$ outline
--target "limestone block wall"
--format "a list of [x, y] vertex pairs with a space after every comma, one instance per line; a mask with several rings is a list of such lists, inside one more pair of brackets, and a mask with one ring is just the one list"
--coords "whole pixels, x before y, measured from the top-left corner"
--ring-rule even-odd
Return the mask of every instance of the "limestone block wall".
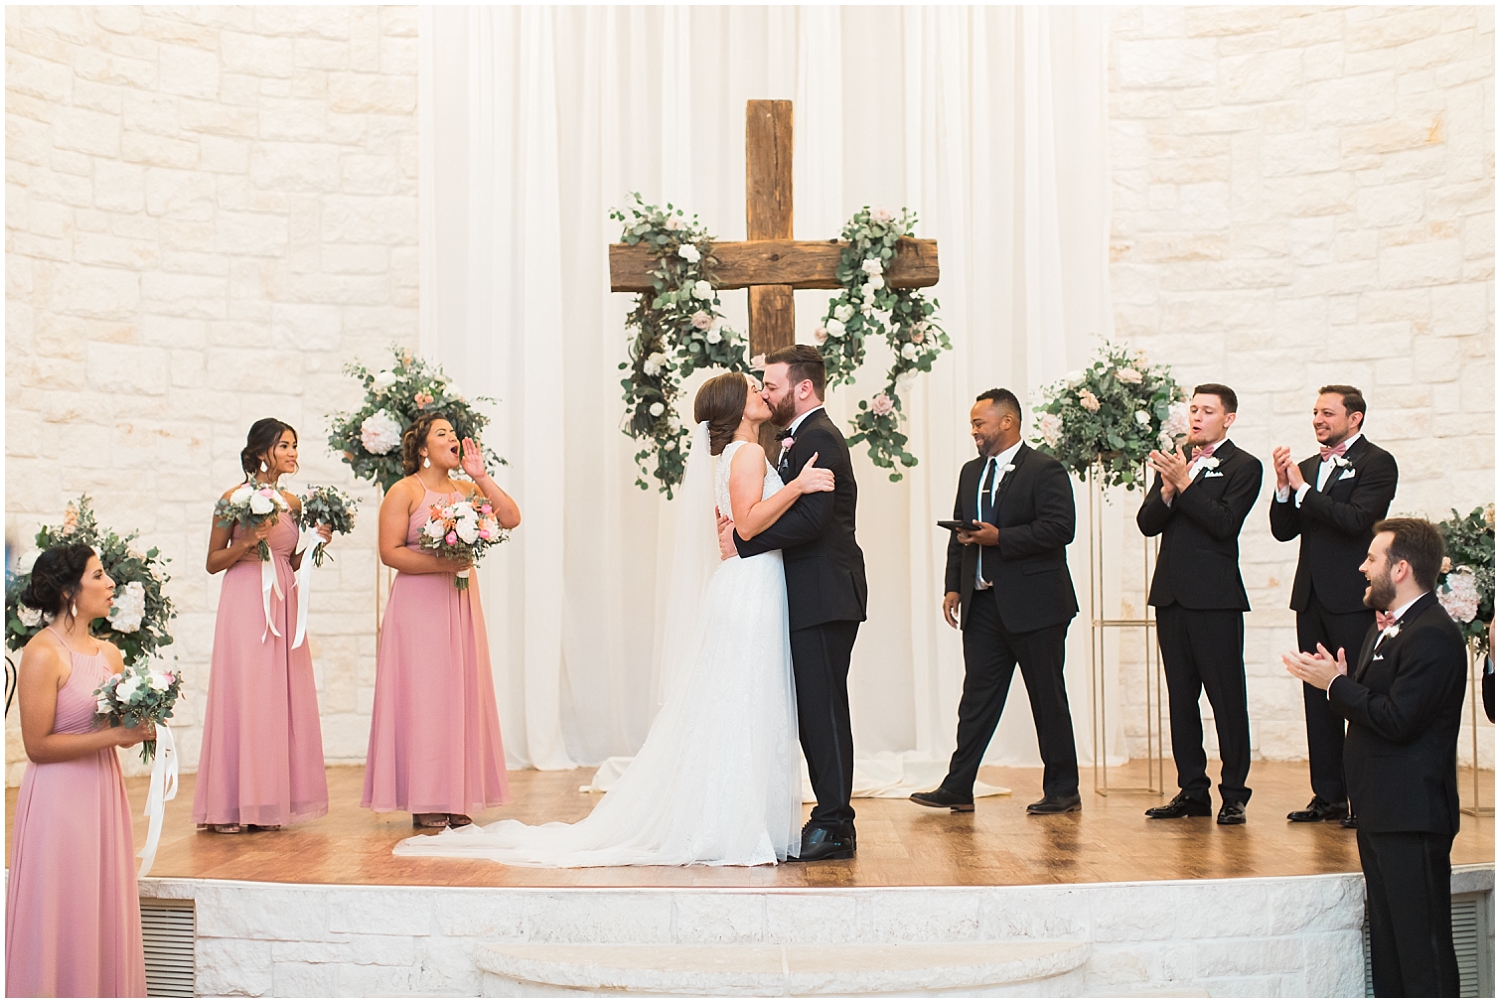
[[[237, 456], [250, 423], [271, 414], [299, 429], [303, 471], [290, 486], [354, 483], [326, 448], [326, 413], [352, 404], [358, 394], [339, 368], [347, 357], [373, 359], [392, 341], [417, 344], [417, 30], [414, 10], [400, 7], [11, 7], [6, 9], [6, 538], [25, 547], [40, 522], [58, 520], [66, 501], [88, 491], [104, 521], [119, 529], [135, 528], [171, 558], [171, 592], [179, 610], [172, 649], [189, 681], [176, 729], [185, 769], [195, 769], [220, 581], [203, 571], [213, 500], [240, 478]], [[345, 762], [363, 759], [374, 670], [374, 494], [364, 491], [368, 503], [355, 533], [315, 577], [310, 632], [328, 758]], [[22, 754], [14, 721], [8, 726], [7, 778], [16, 783]]]
[[[1266, 483], [1241, 537], [1244, 575], [1251, 599], [1246, 648], [1253, 735], [1260, 756], [1285, 759], [1306, 756], [1299, 686], [1283, 670], [1278, 655], [1295, 645], [1294, 618], [1287, 605], [1298, 547], [1273, 541], [1268, 528], [1272, 447], [1289, 444], [1300, 459], [1316, 449], [1308, 416], [1319, 385], [1336, 382], [1360, 385], [1369, 400], [1368, 435], [1396, 455], [1402, 475], [1392, 514], [1444, 515], [1494, 500], [1494, 21], [1492, 7], [1127, 7], [1111, 9], [1110, 132], [1113, 207], [1111, 280], [1116, 335], [1175, 365], [1184, 382], [1222, 381], [1237, 389], [1241, 406], [1232, 437], [1266, 462]], [[1140, 604], [1139, 552], [1127, 546], [1126, 603]], [[1483, 726], [1480, 759], [1493, 764], [1493, 728]], [[1138, 673], [1126, 671], [1136, 709], [1141, 703]], [[1137, 753], [1141, 747], [1138, 709], [1132, 723]]]

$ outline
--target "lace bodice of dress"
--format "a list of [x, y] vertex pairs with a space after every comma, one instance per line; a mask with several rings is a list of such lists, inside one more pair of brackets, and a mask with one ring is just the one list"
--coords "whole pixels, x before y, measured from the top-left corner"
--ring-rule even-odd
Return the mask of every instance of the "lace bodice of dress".
[[[720, 512], [727, 515], [732, 511], [729, 492], [729, 480], [732, 458], [737, 450], [746, 443], [737, 440], [728, 444], [718, 458], [715, 474], [715, 500]], [[780, 477], [772, 466], [767, 461], [762, 497], [766, 499], [784, 486]]]

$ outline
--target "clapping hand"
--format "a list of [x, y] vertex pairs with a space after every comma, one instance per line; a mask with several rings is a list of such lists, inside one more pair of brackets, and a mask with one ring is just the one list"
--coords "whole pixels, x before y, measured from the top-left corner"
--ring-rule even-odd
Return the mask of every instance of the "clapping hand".
[[1174, 451], [1153, 450], [1149, 454], [1147, 460], [1148, 465], [1162, 476], [1162, 496], [1164, 501], [1170, 501], [1175, 494], [1181, 492], [1191, 485], [1191, 477], [1189, 473], [1190, 464], [1185, 455]]
[[461, 466], [465, 474], [472, 480], [477, 481], [486, 475], [485, 463], [481, 450], [472, 438], [467, 437], [462, 440]]
[[1335, 658], [1320, 642], [1317, 647], [1317, 655], [1300, 652], [1290, 652], [1281, 657], [1289, 673], [1304, 681], [1325, 691], [1330, 688], [1332, 681], [1340, 676], [1347, 675], [1348, 669], [1344, 648], [1340, 648]]

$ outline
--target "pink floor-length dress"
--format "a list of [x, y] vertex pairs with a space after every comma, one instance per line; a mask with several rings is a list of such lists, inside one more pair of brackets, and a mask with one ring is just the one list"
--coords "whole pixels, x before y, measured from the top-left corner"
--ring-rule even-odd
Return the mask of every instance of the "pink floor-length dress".
[[[261, 563], [254, 555], [226, 569], [219, 603], [193, 815], [196, 824], [248, 824], [274, 826], [310, 820], [328, 813], [328, 793], [315, 682], [307, 638], [294, 650], [297, 612], [291, 556], [299, 535], [293, 516], [283, 511], [268, 540], [282, 597], [271, 592], [271, 619], [281, 636], [268, 631], [261, 590]], [[232, 539], [239, 540], [244, 532], [236, 525]]]
[[[69, 761], [28, 764], [20, 787], [15, 812], [5, 918], [6, 997], [145, 997], [146, 982], [130, 808], [114, 746]], [[58, 693], [53, 728], [55, 734], [85, 734], [95, 729], [95, 688], [112, 673], [103, 654], [71, 653], [71, 676]]]
[[[477, 575], [471, 575], [469, 589], [457, 590], [451, 572], [432, 574], [396, 574], [380, 632], [375, 693], [362, 806], [374, 810], [465, 814], [508, 801], [507, 777]], [[406, 546], [418, 551], [418, 533], [427, 520], [431, 506], [452, 498], [429, 490], [409, 522]]]

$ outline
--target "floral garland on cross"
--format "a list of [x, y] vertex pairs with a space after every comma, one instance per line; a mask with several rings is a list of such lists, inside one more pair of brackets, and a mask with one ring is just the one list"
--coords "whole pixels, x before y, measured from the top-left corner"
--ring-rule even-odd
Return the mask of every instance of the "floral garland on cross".
[[635, 483], [644, 490], [648, 487], [646, 476], [654, 477], [669, 500], [684, 474], [689, 433], [676, 416], [674, 406], [681, 393], [681, 381], [698, 369], [716, 368], [749, 373], [743, 338], [723, 323], [713, 268], [718, 262], [712, 253], [713, 239], [695, 216], [688, 222], [669, 202], [664, 209], [644, 203], [639, 193], [631, 193], [633, 204], [610, 212], [610, 217], [625, 224], [621, 240], [628, 245], [645, 244], [657, 264], [651, 273], [653, 292], [641, 294], [625, 325], [634, 332], [628, 361], [618, 366], [630, 373], [620, 381], [627, 410], [623, 433], [647, 444], [633, 458], [641, 468]]
[[864, 360], [866, 336], [884, 336], [895, 356], [882, 391], [869, 400], [861, 400], [848, 444], [868, 443], [868, 454], [874, 465], [891, 470], [889, 479], [896, 483], [903, 478], [895, 464], [911, 469], [919, 460], [905, 448], [909, 437], [900, 430], [902, 395], [919, 372], [930, 372], [939, 353], [952, 347], [949, 338], [933, 317], [939, 303], [928, 300], [918, 288], [892, 288], [883, 275], [894, 259], [899, 238], [913, 236], [917, 215], [904, 207], [899, 219], [886, 209], [865, 207], [853, 215], [841, 233], [846, 244], [836, 274], [843, 293], [831, 299], [821, 325], [812, 333], [825, 362], [828, 386], [854, 382], [854, 373]]
[[1091, 364], [1084, 370], [1068, 374], [1062, 381], [1043, 389], [1036, 448], [1054, 457], [1079, 477], [1086, 478], [1091, 468], [1098, 466], [1103, 488], [1124, 484], [1127, 489], [1147, 488], [1140, 480], [1143, 464], [1151, 451], [1177, 449], [1190, 429], [1185, 389], [1177, 383], [1168, 366], [1151, 364], [1143, 351], [1134, 351], [1105, 341]]

